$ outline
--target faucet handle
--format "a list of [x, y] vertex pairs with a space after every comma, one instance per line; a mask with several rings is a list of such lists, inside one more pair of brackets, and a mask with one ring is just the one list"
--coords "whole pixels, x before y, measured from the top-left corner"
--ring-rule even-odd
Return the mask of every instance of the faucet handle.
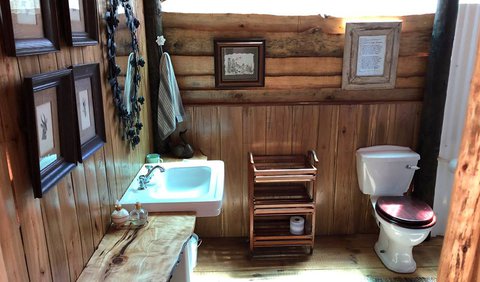
[[415, 165], [407, 165], [406, 167], [407, 169], [418, 170], [421, 168]]
[[138, 179], [139, 185], [138, 190], [142, 190], [146, 189], [147, 180], [145, 176], [144, 175], [140, 175]]

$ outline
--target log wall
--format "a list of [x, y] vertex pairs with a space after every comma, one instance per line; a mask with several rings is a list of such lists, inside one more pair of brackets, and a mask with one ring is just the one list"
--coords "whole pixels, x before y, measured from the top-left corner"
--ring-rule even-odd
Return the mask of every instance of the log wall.
[[[433, 22], [433, 15], [425, 15], [401, 17], [403, 24], [400, 40], [400, 55], [395, 89], [367, 91], [342, 91], [341, 82], [345, 19], [314, 16], [289, 16], [214, 14], [187, 14], [166, 12], [162, 15], [166, 48], [171, 55], [188, 117], [189, 137], [195, 147], [212, 159], [220, 159], [226, 162], [226, 175], [224, 203], [221, 215], [215, 218], [201, 218], [197, 220], [196, 232], [204, 236], [247, 236], [248, 224], [247, 181], [247, 152], [251, 151], [257, 154], [281, 154], [304, 153], [309, 149], [315, 149], [320, 160], [317, 193], [317, 234], [345, 234], [377, 232], [368, 198], [359, 191], [357, 183], [354, 152], [361, 147], [382, 144], [393, 144], [416, 148], [428, 53]], [[214, 87], [213, 38], [264, 38], [266, 42], [266, 83], [264, 88], [248, 88], [236, 90], [219, 90]]]
[[[103, 21], [106, 1], [98, 1], [100, 29], [100, 44], [95, 46], [70, 48], [62, 44], [60, 52], [43, 55], [16, 58], [5, 56], [3, 45], [0, 46], [0, 220], [2, 227], [0, 234], [0, 281], [75, 281], [98, 245], [110, 223], [110, 215], [114, 201], [122, 195], [143, 162], [145, 154], [150, 151], [149, 99], [142, 111], [142, 119], [145, 126], [141, 136], [142, 141], [134, 151], [130, 150], [121, 138], [106, 72], [106, 36]], [[71, 65], [97, 62], [101, 64], [101, 75], [107, 142], [104, 147], [65, 177], [41, 199], [34, 199], [29, 173], [27, 146], [24, 131], [24, 103], [22, 99], [21, 86], [25, 76], [66, 68]], [[141, 93], [147, 97], [148, 89], [148, 78], [145, 66], [142, 71]], [[144, 31], [140, 27], [139, 34], [142, 54], [146, 55]], [[140, 22], [143, 23], [142, 1], [136, 1], [136, 9]]]
[[472, 78], [464, 129], [453, 186], [445, 238], [440, 258], [438, 274], [438, 281], [479, 281], [480, 277], [480, 192], [479, 186], [480, 168], [479, 156], [480, 152], [480, 127], [478, 121], [478, 117], [480, 113], [480, 45], [477, 45], [475, 69]]

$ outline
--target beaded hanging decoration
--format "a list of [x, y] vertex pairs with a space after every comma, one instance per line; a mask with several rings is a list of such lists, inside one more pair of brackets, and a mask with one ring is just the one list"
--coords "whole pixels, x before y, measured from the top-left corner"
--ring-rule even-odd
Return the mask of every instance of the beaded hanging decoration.
[[[133, 149], [140, 141], [140, 132], [143, 126], [140, 117], [141, 106], [144, 104], [145, 99], [143, 96], [139, 96], [138, 92], [139, 84], [141, 80], [140, 67], [144, 67], [146, 61], [140, 56], [137, 38], [137, 30], [140, 25], [140, 23], [133, 13], [132, 7], [128, 0], [108, 0], [108, 5], [106, 15], [107, 28], [108, 70], [108, 78], [112, 92], [117, 114], [121, 123], [121, 129], [122, 139], [127, 141]], [[125, 101], [117, 78], [121, 72], [121, 68], [116, 63], [116, 53], [115, 32], [119, 25], [118, 14], [118, 9], [119, 3], [125, 9], [126, 23], [131, 35], [132, 58], [128, 63], [134, 68], [133, 77], [133, 92], [130, 97], [130, 101]], [[127, 103], [130, 103], [130, 111], [128, 111]]]

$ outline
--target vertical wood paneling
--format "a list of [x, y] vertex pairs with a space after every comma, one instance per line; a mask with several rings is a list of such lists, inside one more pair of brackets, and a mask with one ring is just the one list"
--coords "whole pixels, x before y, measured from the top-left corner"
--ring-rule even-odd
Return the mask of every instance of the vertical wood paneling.
[[394, 144], [405, 146], [409, 146], [413, 143], [416, 126], [415, 121], [417, 114], [417, 105], [409, 103], [401, 103], [395, 105], [395, 116], [391, 119], [393, 122], [393, 133], [387, 143]]
[[[193, 115], [193, 123], [192, 127], [196, 129], [202, 129], [199, 131], [195, 131], [193, 138], [195, 146], [199, 150], [210, 159], [221, 159], [221, 145], [220, 130], [219, 111], [218, 107], [199, 107], [194, 110]], [[218, 217], [200, 218], [196, 221], [196, 230], [204, 236], [213, 237], [218, 237], [225, 233], [222, 223], [223, 214], [219, 215]], [[221, 211], [225, 214], [225, 209]], [[215, 228], [211, 228], [211, 226], [215, 226]]]
[[[224, 161], [226, 169], [225, 178], [225, 186], [230, 188], [224, 192], [223, 203], [230, 207], [222, 213], [223, 236], [233, 236], [246, 232], [245, 228], [248, 224], [244, 217], [238, 215], [243, 215], [244, 200], [247, 194], [245, 187], [244, 178], [242, 178], [245, 167], [245, 163], [239, 160], [246, 160], [242, 145], [243, 139], [242, 107], [222, 107], [219, 112], [221, 153], [221, 159]], [[236, 220], [238, 224], [228, 224]]]
[[319, 160], [318, 167], [318, 174], [316, 184], [317, 196], [316, 194], [317, 209], [316, 228], [319, 235], [333, 233], [334, 203], [335, 195], [335, 175], [337, 162], [336, 161], [337, 150], [339, 107], [340, 106], [330, 106], [319, 107], [318, 129], [316, 153]]
[[242, 214], [243, 222], [247, 223], [242, 228], [242, 237], [249, 233], [249, 213], [248, 192], [248, 170], [247, 166], [248, 162], [248, 153], [251, 152], [255, 154], [261, 155], [266, 153], [267, 110], [267, 107], [261, 106], [256, 107], [243, 107], [242, 111], [243, 129], [243, 156], [236, 161], [244, 162], [242, 164], [243, 195], [243, 203]]
[[6, 81], [1, 83], [7, 85], [8, 91], [4, 93], [0, 107], [2, 107], [0, 111], [4, 126], [3, 130], [7, 143], [7, 151], [10, 156], [15, 156], [10, 158], [13, 178], [13, 182], [12, 186], [15, 191], [15, 202], [20, 221], [25, 254], [30, 279], [33, 281], [52, 281], [45, 232], [39, 199], [34, 199], [30, 178], [26, 176], [29, 170], [28, 162], [27, 147], [22, 128], [24, 106], [21, 91], [21, 85], [23, 77], [40, 72], [40, 68], [37, 56], [30, 59], [26, 57], [16, 59], [4, 57], [4, 63], [0, 69], [7, 70]]
[[[151, 148], [150, 139], [148, 85], [148, 77], [146, 71], [142, 69], [142, 80], [139, 93], [147, 98], [142, 113], [143, 128], [141, 143], [134, 151], [127, 147], [116, 129], [117, 119], [106, 74], [105, 24], [103, 20], [105, 8], [105, 1], [98, 1], [101, 43], [95, 46], [71, 48], [62, 43], [61, 51], [42, 55], [14, 58], [5, 56], [0, 44], [0, 91], [3, 95], [0, 105], [0, 179], [2, 189], [0, 195], [0, 207], [6, 217], [2, 221], [9, 230], [3, 233], [9, 237], [9, 247], [0, 245], [0, 269], [6, 266], [7, 272], [0, 275], [0, 281], [75, 281], [108, 227], [112, 205], [115, 199], [121, 196]], [[76, 168], [41, 199], [34, 199], [29, 176], [29, 159], [24, 132], [23, 116], [25, 112], [22, 89], [23, 77], [66, 68], [71, 65], [100, 62], [106, 128], [109, 129], [106, 145], [87, 161]], [[138, 32], [140, 47], [144, 56], [146, 55], [144, 31], [140, 28]], [[12, 170], [12, 182], [4, 170], [7, 153], [10, 157], [10, 163]], [[136, 0], [135, 4], [138, 18], [143, 23], [142, 7], [144, 2]]]
[[[0, 281], [8, 281], [9, 278], [8, 277], [7, 269], [5, 264], [4, 255], [7, 259], [9, 255], [5, 255], [0, 244]], [[16, 278], [15, 278], [11, 278], [19, 281], [21, 280]], [[15, 277], [12, 275], [10, 275], [10, 277]]]
[[292, 138], [293, 114], [291, 106], [271, 106], [267, 108], [267, 119], [266, 142], [266, 154], [291, 154], [292, 150]]
[[301, 106], [297, 107], [293, 107], [292, 142], [292, 154], [305, 154], [307, 150], [311, 150], [316, 148], [317, 146], [318, 126], [319, 122], [319, 108], [315, 106]]
[[355, 183], [356, 179], [355, 174], [355, 147], [356, 123], [358, 116], [358, 110], [357, 106], [347, 105], [345, 106], [340, 106], [339, 112], [338, 133], [338, 149], [336, 157], [337, 162], [336, 167], [336, 174], [334, 203], [333, 230], [341, 234], [352, 234], [354, 231], [354, 219], [356, 211], [354, 199], [354, 195], [356, 187]]
[[[375, 112], [375, 105], [361, 105], [359, 108], [359, 115], [357, 121], [357, 130], [355, 148], [356, 149], [373, 145], [373, 138], [376, 127]], [[354, 233], [367, 233], [372, 230], [376, 230], [373, 224], [373, 219], [371, 211], [372, 207], [368, 196], [361, 193], [357, 182], [351, 184], [355, 187], [353, 192], [355, 206], [354, 207], [358, 212], [354, 221]], [[356, 180], [356, 168], [354, 172]], [[355, 169], [356, 167], [356, 157], [355, 159]]]
[[64, 237], [63, 237], [65, 244], [67, 254], [70, 277], [70, 281], [74, 281], [79, 277], [84, 265], [81, 242], [80, 238], [81, 238], [79, 227], [72, 183], [72, 179], [70, 177], [66, 177], [64, 181], [59, 182], [58, 187], [58, 194], [60, 209], [61, 223], [60, 225], [62, 229]]
[[[267, 107], [261, 106], [256, 107], [244, 107], [243, 112], [244, 136], [244, 140], [246, 152], [245, 155], [249, 152], [256, 154], [266, 154], [266, 147], [267, 117]], [[244, 164], [247, 166], [247, 163]]]
[[72, 173], [72, 180], [74, 184], [74, 195], [76, 207], [79, 229], [81, 237], [81, 242], [83, 258], [83, 262], [85, 265], [88, 261], [88, 258], [92, 255], [94, 250], [93, 235], [91, 221], [91, 217], [89, 205], [85, 180], [84, 165], [82, 164], [78, 164], [76, 169]]
[[[411, 118], [403, 118], [401, 122], [409, 124], [403, 127], [394, 119], [398, 117], [397, 104], [391, 104], [266, 106], [244, 106], [240, 107], [220, 106], [187, 107], [187, 114], [192, 116], [191, 136], [193, 144], [211, 159], [219, 158], [225, 161], [226, 176], [224, 201], [220, 218], [198, 219], [196, 232], [203, 236], [246, 236], [248, 225], [247, 177], [246, 172], [247, 153], [265, 154], [274, 149], [278, 154], [303, 153], [310, 149], [315, 149], [319, 158], [316, 199], [318, 215], [316, 219], [316, 234], [338, 234], [371, 233], [377, 232], [377, 227], [372, 214], [372, 207], [368, 196], [361, 193], [358, 186], [355, 153], [358, 148], [375, 145], [396, 144], [393, 136], [402, 136], [397, 143], [401, 145], [413, 147], [416, 119], [419, 108], [419, 102], [411, 102], [401, 106], [402, 116]], [[220, 157], [214, 150], [221, 147]], [[402, 128], [407, 128], [406, 132], [398, 133]], [[243, 140], [243, 145], [239, 144], [236, 140]], [[272, 141], [273, 137], [281, 141]], [[238, 189], [241, 182], [242, 189]]]
[[106, 169], [104, 157], [104, 150], [103, 148], [94, 154], [95, 168], [96, 172], [96, 178], [101, 208], [102, 218], [103, 230], [107, 230], [110, 224], [110, 215], [113, 210], [113, 204], [110, 200], [110, 196], [106, 176]]
[[[58, 195], [58, 184], [50, 189], [49, 193], [44, 194], [44, 196], [41, 201], [43, 220], [45, 227], [45, 231], [52, 274], [53, 281], [70, 281], [70, 276], [68, 260], [66, 247], [64, 241], [63, 229], [61, 224], [61, 214], [63, 211], [61, 210]], [[62, 182], [66, 180], [63, 178]]]
[[87, 189], [88, 200], [90, 212], [91, 223], [93, 235], [94, 245], [97, 247], [104, 233], [103, 229], [101, 204], [98, 191], [96, 174], [95, 167], [95, 163], [93, 158], [89, 158], [88, 160], [84, 161], [85, 181]]
[[[24, 249], [22, 244], [19, 224], [17, 221], [17, 214], [16, 212], [14, 198], [9, 181], [9, 176], [6, 159], [6, 154], [3, 142], [1, 139], [2, 143], [0, 143], [0, 203], [4, 203], [0, 207], [0, 221], [2, 224], [2, 232], [0, 232], [0, 259], [5, 261], [0, 261], [0, 272], [2, 272], [2, 267], [5, 267], [5, 277], [9, 277], [11, 281], [28, 281], [28, 275], [24, 253]], [[0, 279], [0, 281], [7, 281], [7, 279], [3, 280]]]

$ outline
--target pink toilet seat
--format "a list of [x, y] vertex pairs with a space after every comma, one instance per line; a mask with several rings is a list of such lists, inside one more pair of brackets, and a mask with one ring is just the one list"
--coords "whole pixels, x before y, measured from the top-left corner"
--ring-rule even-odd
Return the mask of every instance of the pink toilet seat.
[[375, 209], [378, 215], [388, 222], [404, 228], [413, 229], [424, 229], [432, 227], [436, 222], [436, 217], [430, 206], [420, 200], [405, 196], [383, 196], [379, 197], [375, 205]]

